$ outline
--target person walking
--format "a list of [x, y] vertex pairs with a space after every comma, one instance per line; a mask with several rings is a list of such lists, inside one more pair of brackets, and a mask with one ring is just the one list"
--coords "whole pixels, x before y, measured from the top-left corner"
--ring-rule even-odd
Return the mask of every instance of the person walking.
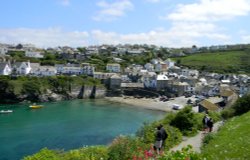
[[162, 146], [162, 138], [161, 127], [159, 126], [158, 125], [157, 130], [155, 134], [155, 138], [154, 149], [155, 150], [157, 154], [159, 154]]
[[210, 133], [211, 131], [212, 133], [213, 127], [213, 119], [211, 118], [209, 118], [208, 122], [207, 120], [207, 125]]
[[161, 150], [164, 151], [165, 143], [165, 142], [168, 137], [168, 135], [165, 129], [162, 124], [158, 125], [160, 126], [160, 131], [162, 135], [162, 145]]
[[203, 121], [204, 130], [206, 134], [208, 131], [208, 125], [207, 124], [209, 119], [210, 119], [207, 113], [203, 118], [202, 123]]

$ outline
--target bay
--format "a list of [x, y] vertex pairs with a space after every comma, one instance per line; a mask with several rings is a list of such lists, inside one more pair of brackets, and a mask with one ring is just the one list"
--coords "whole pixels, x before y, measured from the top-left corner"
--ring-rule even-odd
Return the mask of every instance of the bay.
[[0, 109], [11, 109], [15, 112], [7, 114], [0, 114], [0, 160], [9, 160], [20, 159], [25, 156], [33, 154], [45, 147], [52, 149], [58, 149], [69, 150], [91, 145], [106, 145], [112, 142], [114, 138], [120, 135], [133, 135], [142, 126], [144, 122], [151, 122], [159, 119], [163, 117], [166, 113], [128, 106], [124, 104], [113, 103], [102, 100], [75, 100], [71, 101], [67, 101], [43, 103], [44, 107], [40, 109], [32, 109], [28, 108], [28, 104], [8, 105], [1, 105]]

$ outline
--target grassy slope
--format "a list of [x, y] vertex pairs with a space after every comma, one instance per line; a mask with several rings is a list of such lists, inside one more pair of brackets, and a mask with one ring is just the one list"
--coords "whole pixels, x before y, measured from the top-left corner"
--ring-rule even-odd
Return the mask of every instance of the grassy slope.
[[187, 66], [198, 69], [203, 69], [208, 71], [221, 72], [230, 72], [235, 73], [239, 71], [244, 71], [242, 72], [250, 73], [250, 53], [246, 53], [245, 51], [228, 51], [226, 52], [206, 53], [197, 54], [179, 58], [174, 58], [175, 60], [180, 59], [181, 61], [181, 65]]
[[227, 123], [223, 127], [218, 133], [213, 140], [211, 140], [207, 146], [206, 146], [202, 152], [204, 156], [208, 159], [214, 160], [219, 159], [217, 160], [226, 159], [249, 159], [250, 157], [250, 112], [249, 112], [239, 117], [237, 117], [232, 119]]

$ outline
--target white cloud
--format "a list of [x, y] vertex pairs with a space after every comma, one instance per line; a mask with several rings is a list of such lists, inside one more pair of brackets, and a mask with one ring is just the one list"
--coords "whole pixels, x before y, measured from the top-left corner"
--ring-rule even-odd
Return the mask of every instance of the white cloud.
[[69, 6], [70, 4], [70, 0], [61, 0], [60, 4], [61, 2], [61, 5], [65, 6]]
[[157, 3], [161, 1], [159, 0], [145, 0], [148, 2], [153, 3]]
[[103, 0], [103, 1], [98, 2], [97, 4], [101, 9], [96, 16], [93, 17], [93, 20], [100, 21], [111, 21], [115, 20], [120, 17], [124, 16], [127, 11], [132, 10], [134, 6], [133, 5], [130, 1], [131, 0], [122, 0], [111, 3], [109, 3]]
[[38, 29], [20, 28], [16, 28], [18, 29], [0, 29], [0, 42], [2, 42], [11, 44], [16, 43], [30, 43], [34, 44], [39, 47], [48, 47], [63, 46], [65, 45], [75, 47], [80, 46], [87, 45], [87, 39], [90, 35], [86, 32], [72, 31], [74, 32], [66, 32], [59, 28]]
[[198, 21], [210, 21], [208, 22], [214, 21], [225, 20], [233, 18], [239, 16], [243, 16], [247, 15], [250, 11], [250, 1], [248, 0], [200, 0], [198, 3], [188, 4], [187, 5], [179, 4], [175, 12], [172, 13], [164, 17], [168, 19], [175, 21], [193, 21], [191, 22]]
[[[243, 16], [247, 16], [250, 12], [250, 0], [199, 0], [195, 3], [183, 4], [178, 4], [176, 8], [172, 12], [165, 16], [160, 18], [171, 22], [171, 28], [167, 31], [170, 33], [174, 33], [179, 39], [175, 44], [183, 44], [183, 45], [192, 43], [195, 44], [204, 43], [204, 41], [211, 44], [220, 44], [231, 43], [232, 39], [230, 35], [225, 34], [225, 31], [228, 31], [228, 26], [223, 26], [223, 23], [217, 23], [225, 20], [231, 20], [237, 17]], [[176, 41], [172, 38], [173, 42]]]
[[243, 35], [242, 37], [241, 35], [242, 42], [245, 43], [250, 43], [250, 35]]
[[229, 41], [230, 37], [224, 34], [218, 32], [215, 25], [206, 23], [193, 24], [191, 23], [186, 26], [186, 23], [174, 23], [170, 29], [159, 28], [153, 29], [147, 32], [125, 34], [121, 34], [116, 32], [105, 32], [101, 30], [93, 30], [89, 32], [82, 32], [78, 31], [70, 32], [66, 32], [59, 28], [37, 29], [22, 28], [12, 29], [0, 29], [0, 43], [18, 44], [19, 43], [29, 43], [34, 44], [39, 47], [71, 46], [73, 47], [90, 45], [90, 43], [93, 44], [153, 44], [161, 46], [174, 47], [189, 47], [195, 44], [200, 45], [199, 39], [211, 40], [215, 43], [221, 43]]
[[213, 40], [213, 42], [218, 42], [222, 43], [230, 40], [230, 37], [226, 35], [215, 32], [214, 31], [215, 26], [212, 24], [204, 24], [200, 23], [202, 24], [189, 24], [189, 26], [184, 26], [181, 24], [175, 24], [168, 30], [162, 29], [155, 29], [148, 32], [141, 33], [121, 34], [114, 32], [104, 32], [100, 30], [96, 30], [91, 32], [91, 38], [98, 44], [120, 44], [118, 43], [125, 44], [127, 43], [132, 44], [153, 44], [162, 46], [175, 47], [189, 47], [195, 44], [199, 46], [199, 42], [198, 40], [199, 38], [203, 38], [209, 40]]

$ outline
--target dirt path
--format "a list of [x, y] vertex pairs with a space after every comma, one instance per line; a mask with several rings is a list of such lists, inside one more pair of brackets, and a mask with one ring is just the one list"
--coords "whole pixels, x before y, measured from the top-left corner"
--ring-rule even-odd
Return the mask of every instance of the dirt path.
[[[189, 145], [193, 146], [193, 150], [199, 153], [200, 153], [201, 150], [200, 149], [202, 145], [202, 140], [204, 136], [204, 132], [202, 131], [200, 131], [196, 136], [192, 137], [186, 137], [182, 138], [185, 139], [178, 145], [171, 149], [169, 150], [174, 151], [181, 150], [182, 148], [187, 146]], [[215, 123], [213, 128], [213, 132], [217, 132], [219, 127], [221, 126], [223, 122], [221, 121], [216, 123]]]

